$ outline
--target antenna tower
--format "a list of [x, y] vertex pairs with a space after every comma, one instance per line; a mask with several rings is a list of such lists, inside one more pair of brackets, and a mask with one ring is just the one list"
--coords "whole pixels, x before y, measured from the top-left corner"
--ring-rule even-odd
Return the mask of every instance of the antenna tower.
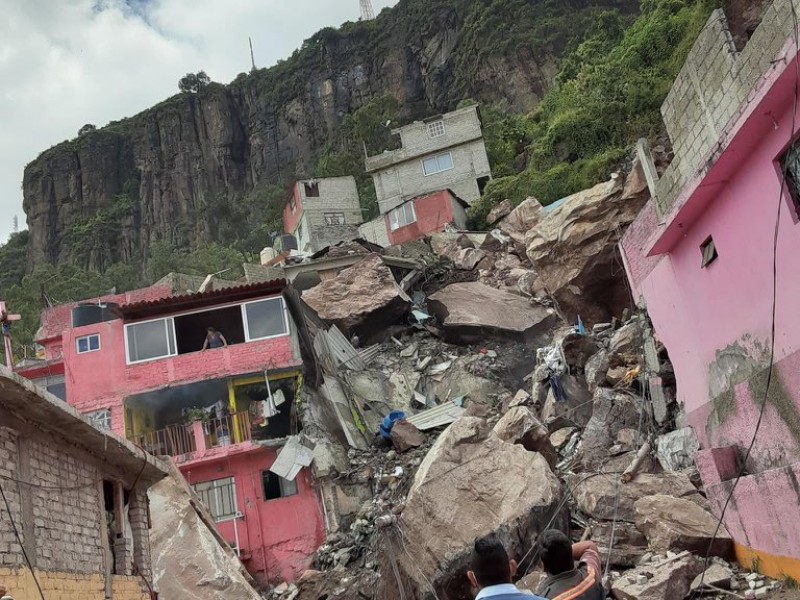
[[360, 0], [360, 4], [361, 20], [371, 20], [375, 18], [374, 10], [373, 9], [371, 0]]
[[13, 220], [13, 232], [17, 234], [19, 230], [18, 217], [17, 215], [14, 215]]

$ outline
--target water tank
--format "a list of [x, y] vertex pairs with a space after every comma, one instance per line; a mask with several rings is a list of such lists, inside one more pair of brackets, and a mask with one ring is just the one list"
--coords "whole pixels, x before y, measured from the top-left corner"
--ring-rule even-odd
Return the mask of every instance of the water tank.
[[277, 254], [276, 250], [270, 247], [265, 247], [260, 254], [261, 264], [265, 265], [269, 264], [272, 260], [276, 258]]
[[72, 310], [72, 327], [80, 327], [102, 322], [103, 320], [103, 309], [98, 304], [82, 304], [75, 306]]
[[298, 250], [298, 246], [296, 238], [292, 235], [281, 235], [280, 241], [281, 247], [284, 252], [294, 250]]

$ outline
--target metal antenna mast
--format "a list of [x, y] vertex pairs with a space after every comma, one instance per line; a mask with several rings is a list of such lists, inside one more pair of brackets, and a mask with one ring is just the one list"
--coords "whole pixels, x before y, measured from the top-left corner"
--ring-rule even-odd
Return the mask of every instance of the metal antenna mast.
[[248, 38], [249, 42], [250, 50], [252, 67], [252, 71], [256, 71], [256, 67], [254, 59], [254, 54], [253, 50], [252, 39], [251, 37]]
[[360, 4], [361, 20], [371, 20], [375, 18], [374, 10], [373, 9], [371, 0], [360, 0]]

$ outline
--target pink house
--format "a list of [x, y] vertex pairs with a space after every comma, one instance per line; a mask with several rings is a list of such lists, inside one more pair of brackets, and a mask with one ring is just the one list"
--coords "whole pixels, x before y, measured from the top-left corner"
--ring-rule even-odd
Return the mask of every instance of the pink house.
[[448, 189], [444, 189], [409, 199], [382, 216], [385, 224], [390, 244], [394, 245], [416, 240], [431, 234], [443, 231], [446, 225], [453, 224], [457, 229], [466, 229], [466, 210], [469, 205]]
[[[730, 495], [723, 523], [735, 541], [738, 560], [771, 575], [800, 577], [800, 321], [795, 313], [800, 302], [800, 155], [796, 146], [800, 133], [798, 106], [798, 53], [793, 34], [794, 19], [789, 0], [775, 0], [743, 50], [735, 47], [722, 11], [715, 11], [688, 58], [661, 110], [674, 146], [675, 159], [659, 179], [651, 165], [646, 164], [653, 198], [630, 228], [622, 241], [623, 258], [635, 295], [645, 302], [657, 334], [667, 347], [675, 369], [679, 398], [702, 447], [696, 459], [713, 512], [719, 517]], [[763, 401], [763, 419], [746, 464], [742, 465], [752, 440]], [[774, 368], [768, 393], [766, 384], [770, 371], [774, 307]]]
[[[153, 454], [171, 456], [212, 514], [222, 535], [235, 547], [248, 570], [263, 584], [293, 580], [309, 567], [311, 557], [325, 536], [319, 493], [312, 487], [308, 469], [303, 469], [292, 481], [270, 471], [281, 447], [298, 428], [297, 401], [301, 383], [301, 362], [295, 329], [282, 298], [284, 280], [240, 285], [228, 281], [210, 291], [176, 294], [176, 286], [165, 283], [119, 295], [46, 309], [37, 341], [45, 348], [46, 363], [22, 368], [19, 373], [47, 386], [58, 385], [49, 378], [64, 373], [61, 391], [67, 401], [99, 425], [123, 436]], [[223, 333], [228, 346], [202, 350], [208, 326]]]

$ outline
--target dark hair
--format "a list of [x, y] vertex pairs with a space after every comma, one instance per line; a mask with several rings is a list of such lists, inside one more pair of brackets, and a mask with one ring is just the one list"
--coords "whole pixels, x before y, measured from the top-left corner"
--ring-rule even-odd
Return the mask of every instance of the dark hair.
[[476, 539], [471, 558], [471, 568], [479, 585], [483, 587], [511, 583], [511, 574], [508, 554], [499, 539], [495, 535], [491, 534], [485, 537]]
[[569, 538], [561, 531], [554, 529], [549, 529], [542, 533], [538, 540], [540, 546], [542, 562], [545, 570], [549, 575], [556, 575], [574, 569], [575, 567], [572, 555], [572, 544]]
[[207, 330], [210, 333], [215, 332], [215, 328], [213, 327], [208, 327]]

